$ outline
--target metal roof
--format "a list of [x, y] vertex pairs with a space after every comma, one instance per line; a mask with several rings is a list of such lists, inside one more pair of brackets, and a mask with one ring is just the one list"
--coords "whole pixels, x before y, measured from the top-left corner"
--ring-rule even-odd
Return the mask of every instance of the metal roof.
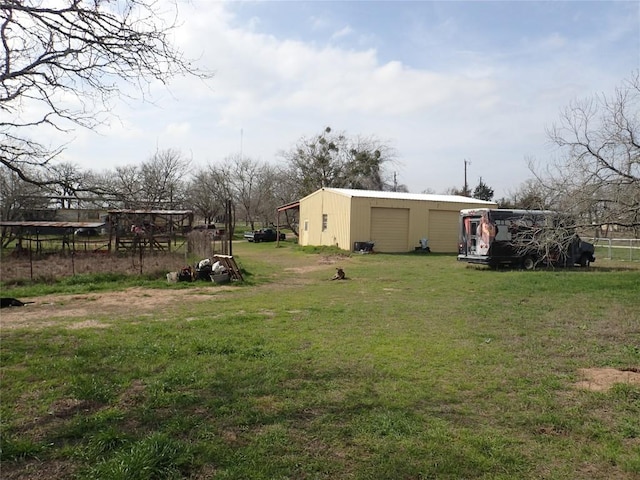
[[300, 204], [300, 201], [296, 201], [284, 205], [278, 206], [277, 209], [278, 212], [294, 208], [299, 208]]
[[5, 226], [10, 227], [14, 226], [19, 227], [28, 227], [51, 228], [98, 228], [104, 226], [105, 222], [77, 222], [43, 221], [0, 221], [0, 226]]
[[323, 190], [340, 194], [350, 197], [377, 198], [384, 199], [413, 200], [439, 202], [447, 202], [471, 204], [486, 205], [484, 206], [496, 205], [496, 203], [491, 201], [486, 201], [468, 197], [456, 195], [428, 194], [421, 194], [400, 192], [382, 191], [350, 189], [332, 188], [323, 188]]
[[169, 215], [186, 215], [194, 213], [192, 210], [157, 210], [153, 209], [149, 210], [143, 209], [114, 209], [106, 211], [110, 214], [146, 214]]
[[477, 212], [490, 212], [510, 214], [519, 215], [551, 215], [559, 213], [552, 210], [545, 210], [533, 209], [529, 210], [525, 209], [512, 209], [486, 208], [476, 207], [478, 208], [464, 209], [461, 210], [461, 215], [474, 213]]

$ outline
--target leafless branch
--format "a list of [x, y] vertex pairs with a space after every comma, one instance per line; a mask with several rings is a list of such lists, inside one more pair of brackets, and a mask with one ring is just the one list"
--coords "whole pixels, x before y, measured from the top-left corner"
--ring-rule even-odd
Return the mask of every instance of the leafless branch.
[[206, 79], [210, 75], [194, 67], [170, 42], [170, 34], [176, 28], [177, 4], [152, 0], [64, 0], [60, 1], [0, 0], [0, 45], [3, 60], [0, 64], [0, 111], [4, 112], [0, 126], [0, 162], [27, 180], [35, 180], [26, 173], [28, 165], [45, 166], [63, 150], [60, 146], [49, 147], [36, 140], [37, 134], [47, 128], [65, 132], [76, 126], [95, 129], [111, 111], [110, 100], [115, 96], [125, 95], [125, 85], [132, 85], [144, 96], [145, 88], [157, 81], [163, 83], [178, 75], [190, 75]]

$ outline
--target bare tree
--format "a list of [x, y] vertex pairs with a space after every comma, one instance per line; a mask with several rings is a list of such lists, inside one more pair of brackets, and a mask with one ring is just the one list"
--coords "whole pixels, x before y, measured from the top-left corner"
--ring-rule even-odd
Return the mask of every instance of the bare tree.
[[[300, 191], [296, 179], [292, 174], [289, 166], [278, 165], [273, 168], [273, 178], [272, 195], [275, 201], [274, 211], [281, 206], [295, 203], [301, 199]], [[298, 237], [299, 209], [295, 208], [291, 208], [283, 211], [279, 221], [280, 225], [289, 228]]]
[[[34, 218], [28, 218], [37, 210], [42, 210], [49, 207], [49, 200], [44, 196], [40, 187], [31, 183], [26, 182], [19, 177], [14, 171], [0, 164], [0, 219], [4, 221], [18, 221], [31, 220]], [[13, 239], [14, 232], [11, 228], [3, 227], [0, 231], [2, 249], [5, 248]], [[38, 172], [28, 172], [30, 176], [37, 178]]]
[[[252, 230], [256, 228], [256, 223], [268, 224], [275, 221], [277, 206], [281, 205], [281, 188], [279, 170], [269, 164], [235, 154], [228, 157], [220, 164], [210, 164], [205, 168], [197, 171], [189, 185], [189, 197], [188, 204], [202, 217], [208, 222], [225, 215], [227, 202], [231, 200], [233, 209], [231, 221], [236, 222], [238, 217], [245, 220]], [[235, 231], [235, 222], [231, 228]]]
[[500, 208], [511, 209], [538, 210], [550, 210], [552, 206], [553, 193], [542, 183], [537, 178], [532, 178], [526, 180], [513, 190], [509, 191], [507, 197], [502, 197], [496, 201]]
[[263, 225], [271, 224], [275, 224], [277, 215], [277, 208], [283, 204], [280, 200], [282, 196], [279, 191], [280, 185], [278, 174], [279, 170], [270, 164], [264, 163], [258, 179], [258, 185], [259, 197], [256, 212], [259, 218], [261, 218]]
[[575, 260], [587, 267], [590, 262], [590, 257], [581, 250], [580, 239], [576, 232], [576, 226], [572, 217], [553, 212], [539, 213], [539, 210], [530, 210], [528, 214], [515, 216], [508, 227], [508, 234], [509, 242], [518, 256], [524, 259], [524, 268], [533, 268], [539, 264], [550, 266], [572, 266]]
[[[46, 132], [67, 132], [76, 126], [94, 128], [109, 117], [111, 99], [124, 94], [124, 85], [133, 85], [144, 97], [145, 87], [153, 81], [165, 82], [177, 75], [195, 75], [203, 79], [209, 75], [194, 68], [171, 43], [170, 35], [176, 26], [177, 6], [149, 0], [62, 0], [57, 2], [29, 0], [0, 0], [0, 37], [3, 60], [0, 64], [0, 162], [24, 180], [41, 184], [53, 181], [30, 174], [34, 167], [46, 167], [64, 149], [64, 145], [49, 145], [37, 139]], [[167, 5], [173, 6], [174, 11], [166, 11]]]
[[393, 190], [397, 191], [398, 187], [388, 176], [384, 169], [384, 164], [394, 161], [395, 155], [394, 149], [388, 145], [382, 143], [375, 137], [372, 136], [368, 137], [358, 136], [352, 139], [348, 139], [348, 143], [343, 147], [346, 151], [344, 166], [346, 185], [347, 188], [385, 191]]
[[469, 193], [466, 191], [464, 186], [461, 188], [455, 186], [451, 186], [444, 190], [443, 194], [448, 195], [465, 196], [469, 196]]
[[84, 181], [85, 175], [78, 166], [68, 162], [58, 163], [51, 166], [47, 173], [47, 177], [50, 182], [44, 189], [48, 194], [55, 198], [61, 208], [71, 208], [74, 197], [77, 199], [77, 192], [84, 189]]
[[107, 174], [104, 184], [106, 189], [112, 193], [122, 208], [135, 208], [142, 195], [142, 181], [139, 167], [132, 165], [117, 167], [112, 175]]
[[635, 230], [637, 236], [640, 232], [640, 74], [636, 72], [609, 96], [602, 94], [585, 100], [573, 102], [562, 113], [560, 120], [548, 130], [548, 135], [564, 155], [560, 160], [542, 172], [531, 164], [532, 170], [547, 190], [556, 194], [554, 205], [557, 209], [572, 213], [584, 225], [614, 225]]
[[318, 135], [308, 138], [304, 137], [300, 139], [294, 148], [281, 154], [288, 164], [290, 175], [295, 178], [298, 186], [298, 198], [301, 198], [320, 188], [326, 187], [383, 190], [392, 190], [393, 186], [384, 170], [385, 163], [393, 161], [395, 155], [392, 148], [374, 137], [349, 137], [344, 133], [336, 133], [328, 126]]
[[182, 180], [187, 174], [191, 161], [183, 157], [181, 153], [173, 149], [158, 150], [148, 161], [142, 163], [140, 167], [140, 175], [142, 198], [145, 208], [161, 207], [171, 209], [183, 204], [184, 197], [184, 190], [187, 183]]
[[[225, 222], [229, 229], [228, 235], [231, 239], [235, 230], [236, 218], [236, 201], [231, 180], [230, 166], [227, 162], [221, 165], [216, 165], [210, 164], [203, 172], [205, 183], [201, 184], [203, 189], [200, 194], [209, 196], [214, 202], [220, 213], [224, 216]], [[227, 204], [231, 200], [231, 219], [227, 215]]]
[[188, 171], [191, 161], [183, 157], [179, 151], [173, 149], [157, 150], [147, 161], [137, 165], [118, 166], [112, 174], [105, 174], [101, 182], [100, 190], [107, 194], [125, 208], [175, 208], [182, 205], [185, 201], [187, 183], [184, 179]]
[[255, 229], [255, 223], [260, 219], [264, 222], [274, 221], [276, 205], [272, 194], [274, 182], [273, 168], [265, 163], [238, 155], [232, 155], [225, 160], [223, 168], [227, 173], [228, 181], [234, 201], [241, 210], [251, 229]]
[[196, 215], [204, 219], [206, 224], [212, 224], [218, 220], [216, 219], [224, 216], [226, 202], [225, 201], [225, 195], [220, 192], [219, 186], [208, 168], [197, 170], [188, 185], [186, 192], [186, 205], [194, 211]]
[[303, 197], [320, 188], [342, 186], [340, 182], [343, 177], [343, 166], [339, 159], [337, 154], [340, 150], [339, 146], [344, 140], [344, 136], [331, 134], [331, 128], [327, 127], [321, 134], [308, 138], [302, 137], [294, 148], [281, 154], [288, 163], [291, 176], [296, 179], [299, 191], [298, 196]]

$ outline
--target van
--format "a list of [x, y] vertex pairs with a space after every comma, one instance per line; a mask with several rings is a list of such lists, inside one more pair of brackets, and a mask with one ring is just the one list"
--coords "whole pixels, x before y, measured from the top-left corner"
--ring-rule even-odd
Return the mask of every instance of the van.
[[582, 241], [575, 231], [574, 227], [567, 217], [556, 212], [546, 210], [490, 209], [482, 208], [460, 210], [458, 260], [492, 267], [507, 266], [531, 270], [538, 265], [555, 266], [577, 266], [587, 267], [595, 260], [593, 244]]

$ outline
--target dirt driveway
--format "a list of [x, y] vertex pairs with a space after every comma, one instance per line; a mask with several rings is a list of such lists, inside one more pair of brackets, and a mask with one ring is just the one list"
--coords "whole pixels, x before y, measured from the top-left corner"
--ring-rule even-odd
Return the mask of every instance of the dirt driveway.
[[[12, 307], [0, 309], [0, 324], [2, 329], [31, 328], [43, 328], [64, 324], [69, 328], [106, 328], [110, 324], [104, 318], [131, 317], [132, 313], [136, 315], [152, 314], [160, 310], [170, 311], [188, 303], [214, 301], [238, 287], [201, 283], [194, 283], [187, 288], [165, 289], [137, 288], [73, 295], [49, 295], [20, 300], [32, 300], [36, 302], [22, 307]], [[54, 257], [31, 264], [27, 261], [19, 259], [3, 260], [0, 266], [0, 280], [7, 281], [29, 278], [32, 269], [42, 278], [58, 278], [72, 275], [70, 259]], [[134, 264], [131, 258], [94, 256], [86, 256], [73, 259], [75, 273], [119, 272], [137, 275], [139, 266]], [[274, 284], [256, 288], [273, 288], [307, 282], [306, 273], [316, 270], [327, 270], [328, 279], [334, 272], [334, 264], [347, 260], [339, 256], [321, 256], [306, 264], [283, 268], [281, 272], [286, 273], [286, 279], [275, 279]], [[175, 271], [183, 266], [184, 259], [179, 255], [164, 255], [147, 259], [142, 269], [147, 272], [155, 272], [162, 277], [166, 272]], [[12, 296], [6, 292], [1, 296]], [[92, 317], [100, 317], [100, 322]]]
[[[0, 321], [2, 329], [27, 328], [42, 328], [58, 324], [64, 321], [72, 328], [79, 328], [83, 326], [105, 326], [109, 324], [90, 320], [93, 315], [116, 318], [131, 313], [133, 309], [141, 314], [183, 302], [204, 301], [211, 298], [212, 291], [220, 292], [222, 287], [197, 287], [173, 290], [163, 289], [133, 288], [122, 291], [113, 291], [75, 295], [50, 295], [20, 300], [33, 300], [35, 303], [20, 307], [3, 308], [0, 312]], [[166, 272], [178, 270], [184, 265], [184, 257], [180, 255], [165, 255], [151, 256], [145, 259], [141, 267], [138, 259], [127, 257], [106, 256], [98, 254], [77, 255], [73, 258], [55, 255], [33, 261], [23, 258], [3, 258], [0, 267], [0, 281], [9, 282], [32, 278], [44, 280], [66, 277], [81, 273], [112, 273], [139, 274], [141, 269], [144, 273], [162, 275]], [[6, 290], [1, 296], [11, 296], [11, 290]], [[73, 318], [82, 319], [82, 322], [67, 322]]]
[[[2, 329], [29, 328], [44, 328], [66, 323], [68, 328], [109, 327], [108, 322], [94, 320], [90, 317], [99, 315], [102, 320], [106, 317], [114, 319], [131, 316], [133, 311], [138, 315], [151, 314], [159, 310], [174, 307], [187, 303], [210, 301], [215, 297], [236, 287], [216, 286], [201, 287], [193, 286], [192, 288], [171, 290], [167, 289], [132, 288], [121, 291], [113, 291], [75, 295], [48, 295], [35, 298], [34, 304], [28, 304], [23, 307], [13, 307], [5, 308], [0, 311], [0, 322]], [[74, 323], [73, 319], [83, 319]]]

